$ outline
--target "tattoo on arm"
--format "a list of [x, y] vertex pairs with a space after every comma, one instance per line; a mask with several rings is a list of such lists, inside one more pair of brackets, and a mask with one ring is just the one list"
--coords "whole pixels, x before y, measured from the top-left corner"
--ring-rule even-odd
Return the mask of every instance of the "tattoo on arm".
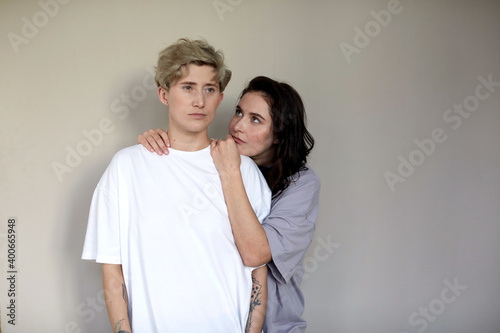
[[253, 312], [256, 307], [261, 305], [262, 303], [262, 297], [261, 292], [262, 286], [257, 279], [253, 278], [252, 277], [253, 284], [251, 297], [249, 314], [246, 328], [245, 332], [249, 332], [251, 327], [252, 323]]
[[128, 295], [126, 287], [124, 283], [122, 283], [122, 296], [128, 308]]
[[[131, 333], [129, 332], [121, 329], [125, 320], [126, 319], [121, 319], [115, 323], [114, 329], [114, 333]], [[128, 295], [126, 287], [124, 283], [122, 283], [122, 297], [124, 301], [128, 308]]]
[[123, 319], [119, 320], [119, 321], [115, 323], [114, 333], [130, 333], [130, 332], [123, 330], [121, 330], [121, 329], [123, 322], [126, 319]]

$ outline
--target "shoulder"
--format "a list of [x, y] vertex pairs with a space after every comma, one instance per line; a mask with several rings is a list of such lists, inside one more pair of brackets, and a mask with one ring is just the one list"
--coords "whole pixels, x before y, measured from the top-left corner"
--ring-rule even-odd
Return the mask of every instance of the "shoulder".
[[98, 187], [106, 189], [112, 188], [118, 186], [119, 183], [127, 182], [136, 177], [142, 175], [146, 170], [150, 166], [157, 162], [152, 163], [148, 160], [154, 159], [156, 154], [151, 153], [141, 145], [134, 145], [122, 149], [115, 153], [100, 180], [98, 184]]
[[252, 159], [246, 156], [240, 154], [241, 158], [240, 169], [242, 175], [244, 179], [248, 177], [254, 178], [257, 177], [264, 179], [261, 172], [260, 172], [259, 168]]
[[249, 157], [244, 155], [240, 155], [241, 159], [241, 168], [245, 170], [252, 169], [257, 169], [258, 171], [258, 167], [253, 160]]
[[271, 199], [271, 192], [266, 181], [259, 168], [252, 159], [246, 156], [241, 155], [241, 159], [240, 170], [244, 185], [246, 189], [259, 188], [264, 192], [259, 195], [265, 195], [266, 198], [269, 197], [269, 202]]
[[267, 183], [259, 168], [254, 161], [250, 158], [240, 154], [241, 158], [240, 169], [243, 180], [246, 187], [247, 183], [250, 185], [258, 180], [261, 183], [265, 184], [265, 187], [267, 187]]
[[127, 147], [120, 150], [116, 153], [115, 154], [113, 158], [122, 159], [131, 158], [139, 156], [147, 152], [149, 153], [149, 151], [141, 145], [137, 144], [132, 146]]
[[110, 173], [129, 174], [138, 168], [142, 168], [148, 165], [155, 165], [149, 160], [154, 158], [156, 154], [151, 153], [145, 148], [141, 145], [136, 145], [124, 148], [115, 153], [110, 162], [107, 169], [107, 172]]
[[135, 145], [127, 147], [120, 150], [113, 156], [111, 163], [129, 163], [135, 161], [139, 159], [148, 158], [153, 158], [156, 154], [150, 152], [140, 144]]
[[321, 185], [320, 180], [318, 176], [311, 167], [306, 164], [307, 170], [302, 170], [291, 176], [291, 181], [288, 187], [277, 197], [273, 199], [273, 207], [288, 210], [295, 210], [305, 212], [315, 208], [319, 202], [319, 196]]
[[301, 170], [295, 174], [291, 176], [291, 182], [289, 188], [297, 188], [306, 187], [316, 191], [319, 191], [321, 184], [319, 176], [316, 173], [307, 163], [306, 166], [307, 170]]

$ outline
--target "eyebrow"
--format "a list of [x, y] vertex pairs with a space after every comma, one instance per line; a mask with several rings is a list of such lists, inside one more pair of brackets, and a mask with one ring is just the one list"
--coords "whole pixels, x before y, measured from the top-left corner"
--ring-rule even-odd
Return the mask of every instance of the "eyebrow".
[[[188, 84], [186, 85], [197, 85], [197, 83], [196, 82], [188, 81], [182, 81], [178, 83], [182, 85]], [[204, 85], [205, 86], [213, 86], [218, 87], [218, 84], [215, 82], [210, 82]]]

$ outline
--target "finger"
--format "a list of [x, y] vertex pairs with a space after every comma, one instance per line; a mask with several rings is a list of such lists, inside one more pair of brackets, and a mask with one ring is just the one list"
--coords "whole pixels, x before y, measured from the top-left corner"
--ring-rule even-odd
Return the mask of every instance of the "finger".
[[149, 136], [148, 132], [144, 132], [143, 134], [139, 135], [138, 139], [138, 143], [142, 144], [143, 146], [151, 152], [154, 152], [154, 149], [150, 144], [147, 139]]
[[152, 129], [147, 132], [147, 134], [146, 138], [148, 142], [157, 154], [161, 156], [162, 154], [163, 156], [163, 149], [158, 145], [163, 141], [159, 135], [158, 135], [157, 131]]
[[[158, 130], [153, 130], [153, 129], [148, 131], [148, 134], [151, 136], [147, 139], [150, 143], [155, 149], [158, 155], [163, 155], [164, 152], [166, 148], [163, 138], [159, 135]], [[154, 144], [153, 145], [152, 140], [155, 140]]]
[[217, 139], [214, 139], [211, 143], [211, 149], [214, 150], [219, 149], [220, 143], [221, 145], [221, 140]]
[[157, 154], [161, 156], [162, 155], [163, 155], [162, 149], [158, 146], [157, 141], [151, 136], [147, 138], [148, 142]]
[[214, 158], [216, 153], [218, 141], [219, 140], [215, 139], [211, 141], [210, 146], [210, 153], [212, 157], [213, 158]]
[[231, 146], [235, 146], [236, 144], [233, 138], [229, 133], [226, 137], [226, 142], [228, 142]]
[[164, 146], [161, 145], [161, 141], [160, 144], [160, 148], [162, 148], [164, 153], [167, 154], [168, 154], [168, 148], [170, 148], [170, 143], [168, 135], [163, 129], [159, 128], [158, 127], [157, 131], [161, 138], [164, 144]]

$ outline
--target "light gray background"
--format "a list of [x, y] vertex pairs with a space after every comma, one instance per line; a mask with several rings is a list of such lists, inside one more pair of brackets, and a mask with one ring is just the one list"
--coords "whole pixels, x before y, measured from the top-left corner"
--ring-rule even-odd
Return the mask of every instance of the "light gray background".
[[[155, 64], [158, 51], [181, 37], [205, 37], [212, 45], [223, 50], [234, 75], [210, 132], [213, 137], [224, 137], [239, 92], [252, 76], [265, 75], [289, 82], [301, 93], [307, 108], [310, 129], [317, 142], [309, 161], [322, 180], [321, 205], [315, 237], [306, 259], [306, 278], [303, 283], [309, 332], [371, 333], [408, 332], [500, 332], [500, 241], [500, 108], [500, 87], [478, 89], [484, 100], [474, 98], [481, 77], [500, 83], [500, 1], [432, 1], [428, 0], [374, 1], [223, 0], [217, 1], [41, 1], [52, 4], [45, 12], [37, 1], [0, 0], [1, 69], [0, 82], [1, 280], [2, 331], [9, 332], [109, 332], [107, 312], [97, 299], [102, 288], [99, 265], [80, 260], [90, 201], [95, 186], [115, 151], [135, 143], [137, 135], [149, 128], [166, 127], [167, 116], [153, 89], [144, 94], [150, 76], [146, 68]], [[8, 217], [18, 218], [18, 273], [17, 326], [6, 324], [6, 232]], [[88, 153], [58, 178], [53, 164], [67, 165], [68, 148]], [[113, 127], [89, 147], [84, 132], [97, 129], [102, 121]], [[465, 117], [446, 111], [466, 101], [474, 110]], [[381, 25], [373, 17], [389, 7], [395, 12]], [[404, 176], [391, 187], [386, 178], [387, 172], [398, 175], [398, 167]], [[445, 142], [428, 144], [433, 132], [440, 130]], [[127, 115], [119, 98], [133, 93]], [[399, 164], [410, 158], [418, 164], [412, 172]], [[358, 50], [346, 57], [340, 46], [348, 44]], [[421, 151], [415, 141], [427, 142], [428, 155]], [[368, 30], [369, 43], [358, 32]]]

